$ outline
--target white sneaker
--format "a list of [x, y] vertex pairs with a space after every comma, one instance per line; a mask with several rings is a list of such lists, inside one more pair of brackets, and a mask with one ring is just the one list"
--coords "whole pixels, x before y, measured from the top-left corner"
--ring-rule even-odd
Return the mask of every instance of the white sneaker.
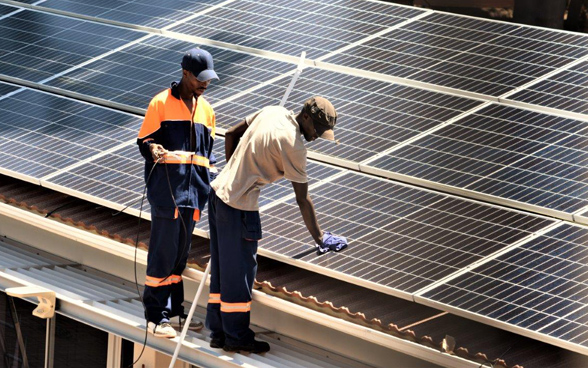
[[149, 322], [148, 325], [148, 331], [156, 337], [169, 338], [174, 338], [178, 335], [176, 331], [169, 322], [165, 322], [158, 324], [152, 323], [154, 322]]

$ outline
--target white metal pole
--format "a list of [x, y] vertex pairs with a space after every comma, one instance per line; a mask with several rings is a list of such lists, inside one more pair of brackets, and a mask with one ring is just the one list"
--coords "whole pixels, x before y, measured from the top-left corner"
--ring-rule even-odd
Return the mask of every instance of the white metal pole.
[[284, 106], [297, 80], [299, 75], [300, 75], [304, 66], [304, 62], [306, 54], [306, 52], [302, 51], [300, 59], [297, 68], [291, 81], [280, 103], [280, 106]]
[[180, 338], [176, 346], [173, 357], [170, 363], [169, 368], [173, 368], [177, 359], [182, 344], [184, 340], [197, 305], [198, 300], [201, 294], [210, 272], [210, 268], [211, 262], [209, 261], [205, 270], [199, 286], [184, 325], [182, 331]]

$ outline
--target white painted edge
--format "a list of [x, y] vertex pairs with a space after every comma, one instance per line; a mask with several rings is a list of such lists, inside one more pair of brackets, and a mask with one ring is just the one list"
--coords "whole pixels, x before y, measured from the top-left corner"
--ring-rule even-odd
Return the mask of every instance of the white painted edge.
[[[118, 315], [93, 306], [80, 300], [76, 300], [60, 294], [56, 294], [59, 301], [59, 308], [56, 313], [67, 316], [75, 320], [99, 329], [122, 337], [140, 344], [143, 344], [145, 331], [144, 326], [139, 325], [135, 322], [125, 319]], [[237, 367], [242, 366], [236, 361], [222, 359], [224, 354], [216, 352], [210, 349], [205, 341], [193, 338], [191, 349], [182, 349], [180, 353], [181, 359], [190, 363], [210, 367]], [[148, 345], [153, 348], [164, 353], [169, 354], [175, 347], [176, 339], [160, 339], [152, 337], [148, 339]], [[28, 281], [7, 273], [0, 271], [0, 288], [5, 289], [13, 285], [17, 285], [34, 286], [34, 284]], [[195, 340], [199, 345], [194, 344]]]

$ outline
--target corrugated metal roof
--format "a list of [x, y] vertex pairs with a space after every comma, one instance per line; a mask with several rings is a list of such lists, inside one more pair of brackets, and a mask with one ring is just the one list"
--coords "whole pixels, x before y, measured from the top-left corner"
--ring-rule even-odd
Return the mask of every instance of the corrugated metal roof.
[[[538, 362], [544, 362], [551, 367], [585, 367], [585, 357], [527, 338], [455, 316], [424, 306], [350, 284], [262, 257], [258, 257], [259, 264], [256, 287], [265, 292], [312, 309], [434, 348], [439, 349], [445, 335], [452, 335], [457, 341], [455, 352], [459, 356], [478, 362], [496, 366], [515, 367], [521, 366], [532, 367]], [[150, 224], [145, 220], [137, 227], [137, 218], [124, 214], [113, 216], [113, 211], [84, 201], [57, 194], [49, 190], [24, 183], [8, 177], [0, 177], [0, 200], [44, 214], [56, 209], [50, 217], [87, 230], [95, 232], [124, 243], [133, 244], [138, 230], [141, 248], [148, 248]], [[141, 303], [136, 300], [121, 298], [109, 299], [107, 293], [104, 299], [91, 301], [97, 307], [106, 309], [112, 308], [128, 315], [129, 319], [138, 324], [142, 321]], [[189, 263], [192, 267], [202, 269], [208, 259], [208, 240], [194, 236]], [[74, 267], [60, 267], [52, 269], [48, 267], [23, 275], [29, 277], [46, 273], [54, 278], [64, 272], [82, 272]]]

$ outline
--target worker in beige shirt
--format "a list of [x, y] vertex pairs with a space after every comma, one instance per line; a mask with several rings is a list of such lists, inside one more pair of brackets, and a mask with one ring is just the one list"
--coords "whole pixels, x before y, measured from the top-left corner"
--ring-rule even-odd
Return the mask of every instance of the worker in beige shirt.
[[256, 257], [258, 240], [262, 238], [258, 201], [261, 187], [282, 178], [291, 181], [304, 222], [315, 242], [318, 254], [345, 249], [347, 245], [346, 239], [320, 230], [313, 203], [308, 193], [308, 182], [306, 170], [307, 151], [301, 136], [311, 142], [319, 137], [334, 140], [334, 128], [337, 116], [335, 109], [327, 99], [320, 97], [313, 97], [306, 101], [300, 113], [295, 114], [280, 106], [269, 106], [247, 117], [243, 121], [229, 129], [225, 135], [225, 146], [227, 165], [212, 183], [209, 201], [209, 223], [211, 258], [211, 278], [209, 302], [207, 307], [206, 326], [211, 332], [211, 348], [222, 348], [226, 351], [245, 351], [259, 354], [270, 350], [269, 344], [254, 339], [254, 333], [249, 327], [252, 292], [257, 266]]

